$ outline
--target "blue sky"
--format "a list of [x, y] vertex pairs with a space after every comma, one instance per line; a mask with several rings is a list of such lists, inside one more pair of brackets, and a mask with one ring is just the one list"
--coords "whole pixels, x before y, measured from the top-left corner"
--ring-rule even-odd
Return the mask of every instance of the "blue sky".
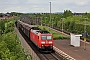
[[26, 13], [30, 12], [35, 13], [35, 12], [44, 13], [42, 12], [46, 13], [47, 12], [48, 14], [49, 10], [50, 4], [49, 2], [51, 2], [52, 9], [50, 10], [54, 13], [55, 12], [63, 12], [65, 10], [71, 10], [73, 12], [85, 12], [83, 13], [88, 12], [90, 12], [90, 0], [0, 0], [0, 11], [1, 13], [12, 12], [21, 12]]

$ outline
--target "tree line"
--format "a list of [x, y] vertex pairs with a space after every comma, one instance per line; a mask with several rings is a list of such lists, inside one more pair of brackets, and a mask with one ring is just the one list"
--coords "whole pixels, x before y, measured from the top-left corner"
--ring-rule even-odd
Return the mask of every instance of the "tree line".
[[[50, 26], [51, 27], [62, 31], [62, 26], [63, 24], [63, 28], [64, 32], [71, 33], [79, 34], [83, 34], [84, 33], [85, 21], [86, 18], [86, 32], [87, 32], [89, 36], [87, 37], [89, 41], [90, 37], [90, 13], [84, 12], [86, 13], [72, 13], [72, 11], [68, 10], [64, 10], [64, 12], [60, 14], [58, 14], [52, 13], [51, 16], [51, 22], [50, 19], [50, 14], [49, 13], [41, 14], [29, 14], [29, 15], [35, 23], [33, 23], [38, 25], [37, 20], [39, 20], [40, 21], [39, 26], [41, 23], [41, 21], [43, 25]], [[41, 17], [41, 19], [38, 18]]]

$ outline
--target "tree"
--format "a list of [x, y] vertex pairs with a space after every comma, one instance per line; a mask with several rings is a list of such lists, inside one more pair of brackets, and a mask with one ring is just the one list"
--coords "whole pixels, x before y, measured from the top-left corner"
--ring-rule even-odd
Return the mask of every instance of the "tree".
[[64, 17], [65, 18], [71, 16], [72, 16], [72, 12], [69, 10], [64, 10], [63, 18]]

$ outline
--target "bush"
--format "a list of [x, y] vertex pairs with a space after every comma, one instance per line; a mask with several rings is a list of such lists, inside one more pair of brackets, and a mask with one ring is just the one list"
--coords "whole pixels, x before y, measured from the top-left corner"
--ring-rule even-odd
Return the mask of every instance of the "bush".
[[[1, 27], [2, 31], [4, 31], [4, 33], [0, 36], [0, 60], [19, 60], [22, 59], [22, 60], [27, 60], [27, 55], [25, 55], [24, 49], [22, 48], [21, 44], [17, 36], [14, 31], [14, 20], [11, 20], [10, 21], [8, 20], [8, 21], [3, 23], [3, 24], [6, 24], [6, 26], [5, 25], [2, 25], [3, 26], [3, 29]], [[0, 25], [1, 26], [1, 25]], [[4, 30], [3, 30], [4, 29]]]

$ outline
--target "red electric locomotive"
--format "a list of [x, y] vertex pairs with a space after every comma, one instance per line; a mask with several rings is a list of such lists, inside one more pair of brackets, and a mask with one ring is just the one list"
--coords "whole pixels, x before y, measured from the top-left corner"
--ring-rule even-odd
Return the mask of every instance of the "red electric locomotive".
[[45, 51], [52, 51], [53, 49], [53, 38], [52, 34], [49, 33], [49, 32], [42, 30], [36, 30], [31, 28], [30, 37], [32, 41], [36, 44], [36, 47], [37, 45], [39, 49]]
[[39, 29], [40, 28], [33, 26], [35, 25], [30, 25], [23, 22], [19, 20], [18, 21], [17, 23], [19, 24], [17, 24], [20, 29], [27, 35], [30, 39], [39, 49], [40, 50], [44, 52], [52, 52], [53, 50], [53, 42], [54, 44], [52, 33], [51, 35], [48, 31]]

